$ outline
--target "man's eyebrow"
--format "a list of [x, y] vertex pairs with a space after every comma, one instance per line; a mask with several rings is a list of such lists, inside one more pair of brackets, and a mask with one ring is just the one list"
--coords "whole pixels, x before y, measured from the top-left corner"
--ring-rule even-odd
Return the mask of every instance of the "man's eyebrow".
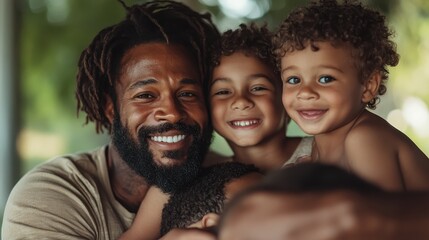
[[154, 79], [144, 79], [146, 80], [141, 80], [137, 81], [130, 85], [128, 89], [131, 90], [147, 85], [156, 83], [157, 81]]

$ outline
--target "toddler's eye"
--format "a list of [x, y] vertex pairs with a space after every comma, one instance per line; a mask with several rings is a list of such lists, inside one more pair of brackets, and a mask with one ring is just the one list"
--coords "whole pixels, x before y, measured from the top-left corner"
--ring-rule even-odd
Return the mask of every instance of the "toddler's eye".
[[288, 78], [287, 78], [285, 82], [288, 84], [290, 84], [294, 85], [300, 83], [300, 79], [296, 77], [290, 77]]
[[327, 84], [325, 83], [329, 83], [335, 80], [333, 77], [329, 76], [323, 76], [319, 78], [319, 82], [322, 83]]

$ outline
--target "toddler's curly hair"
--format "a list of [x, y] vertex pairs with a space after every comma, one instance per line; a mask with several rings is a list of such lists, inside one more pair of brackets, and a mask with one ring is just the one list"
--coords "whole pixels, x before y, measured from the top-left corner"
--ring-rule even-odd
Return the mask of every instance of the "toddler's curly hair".
[[[396, 51], [396, 45], [391, 39], [393, 32], [387, 27], [385, 16], [379, 12], [364, 6], [359, 2], [351, 0], [345, 0], [342, 4], [334, 0], [320, 0], [318, 1], [313, 1], [307, 6], [295, 9], [289, 15], [280, 26], [273, 38], [273, 45], [278, 63], [285, 54], [297, 50], [302, 50], [309, 44], [314, 49], [313, 43], [319, 41], [327, 41], [333, 44], [350, 44], [353, 48], [352, 54], [356, 59], [355, 63], [360, 74], [359, 78], [363, 81], [376, 71], [381, 72], [382, 80], [378, 91], [378, 95], [383, 95], [386, 91], [385, 83], [388, 78], [388, 73], [387, 66], [396, 66], [399, 61], [399, 55]], [[380, 98], [377, 96], [367, 104], [367, 108], [374, 109]]]

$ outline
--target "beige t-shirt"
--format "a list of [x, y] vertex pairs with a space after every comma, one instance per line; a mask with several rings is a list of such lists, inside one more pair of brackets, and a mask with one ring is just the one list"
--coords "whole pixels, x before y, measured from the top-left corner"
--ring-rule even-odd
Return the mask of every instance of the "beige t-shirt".
[[106, 157], [107, 147], [103, 146], [91, 152], [59, 157], [42, 164], [26, 174], [16, 185], [11, 192], [6, 205], [2, 227], [2, 238], [6, 240], [21, 239], [98, 239], [102, 240], [117, 239], [130, 225], [135, 215], [127, 210], [114, 198], [109, 181]]

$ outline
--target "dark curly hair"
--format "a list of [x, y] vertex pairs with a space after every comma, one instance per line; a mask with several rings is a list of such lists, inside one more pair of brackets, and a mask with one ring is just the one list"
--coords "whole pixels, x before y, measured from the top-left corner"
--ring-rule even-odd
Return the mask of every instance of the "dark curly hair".
[[104, 112], [106, 102], [109, 96], [116, 104], [115, 86], [120, 68], [120, 60], [127, 50], [141, 43], [158, 41], [156, 42], [174, 43], [182, 45], [187, 49], [197, 62], [203, 89], [207, 89], [209, 74], [208, 66], [209, 61], [207, 49], [220, 38], [220, 34], [211, 20], [210, 14], [199, 14], [183, 4], [174, 1], [162, 0], [154, 1], [128, 7], [123, 1], [119, 0], [127, 12], [126, 19], [114, 25], [101, 30], [95, 37], [91, 43], [81, 54], [78, 65], [76, 97], [78, 102], [77, 111], [83, 111], [87, 114], [86, 123], [95, 121], [97, 134], [106, 130], [111, 134], [112, 126]]
[[[356, 57], [356, 65], [362, 79], [366, 79], [375, 71], [380, 71], [382, 78], [382, 82], [377, 93], [382, 96], [386, 91], [385, 83], [388, 77], [388, 73], [387, 66], [396, 66], [399, 60], [399, 56], [397, 52], [395, 43], [390, 39], [394, 33], [387, 26], [385, 18], [381, 13], [364, 6], [360, 3], [352, 0], [345, 0], [342, 4], [334, 0], [321, 0], [311, 2], [308, 6], [299, 8], [291, 12], [278, 29], [273, 39], [273, 43], [278, 62], [286, 53], [304, 49], [309, 43], [314, 48], [312, 43], [318, 41], [328, 41], [334, 44], [348, 43], [353, 47], [353, 56]], [[374, 109], [379, 100], [378, 95], [367, 104], [367, 108]]]
[[162, 212], [161, 231], [160, 229], [161, 236], [165, 234], [170, 230], [174, 228], [185, 228], [191, 224], [201, 220], [203, 216], [209, 213], [215, 213], [220, 214], [223, 209], [226, 196], [224, 191], [226, 184], [245, 175], [256, 172], [261, 173], [254, 165], [248, 165], [236, 162], [227, 162], [224, 163], [213, 165], [209, 167], [203, 168], [198, 177], [194, 180], [186, 187], [180, 191], [174, 193], [164, 207]]
[[247, 55], [254, 56], [267, 65], [280, 77], [276, 64], [276, 59], [273, 53], [272, 39], [273, 33], [268, 29], [266, 25], [259, 27], [254, 23], [249, 24], [251, 25], [240, 24], [238, 29], [232, 30], [227, 30], [221, 35], [220, 45], [212, 49], [211, 60], [211, 69], [213, 69], [220, 64], [220, 58], [223, 56], [229, 56], [236, 52], [240, 51]]

